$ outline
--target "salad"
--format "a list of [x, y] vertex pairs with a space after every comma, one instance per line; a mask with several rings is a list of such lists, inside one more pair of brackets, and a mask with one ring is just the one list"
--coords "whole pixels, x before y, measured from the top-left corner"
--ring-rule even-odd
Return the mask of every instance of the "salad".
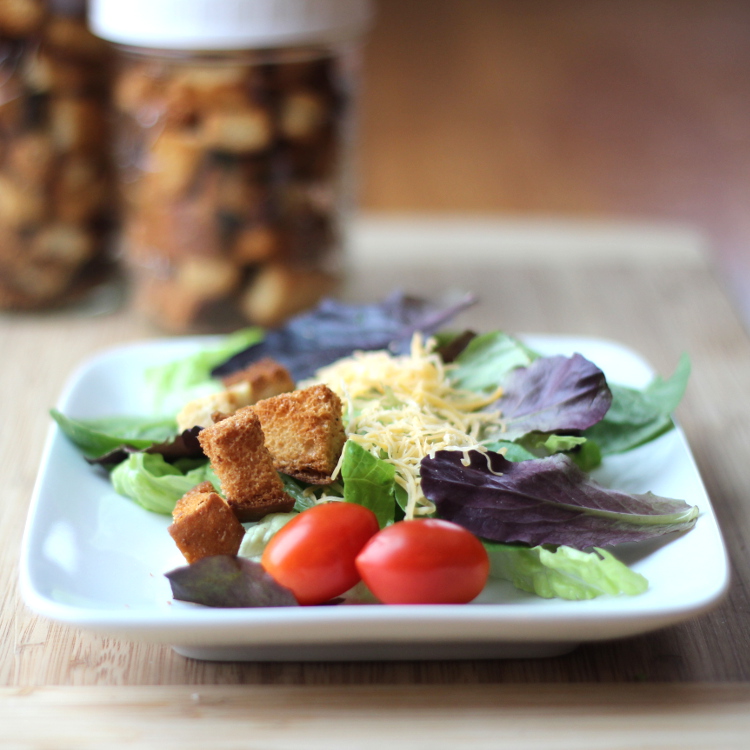
[[[683, 356], [672, 378], [656, 378], [642, 391], [608, 383], [600, 368], [580, 355], [543, 357], [506, 332], [459, 332], [448, 329], [451, 318], [474, 301], [470, 296], [445, 307], [396, 293], [377, 305], [352, 306], [329, 300], [277, 330], [241, 330], [187, 359], [152, 368], [144, 374], [144, 392], [151, 393], [150, 414], [81, 421], [52, 410], [58, 425], [97, 470], [109, 472], [114, 489], [152, 512], [174, 515], [170, 533], [190, 564], [167, 573], [175, 598], [220, 607], [345, 603], [471, 602], [492, 575], [539, 596], [584, 599], [602, 595], [635, 595], [647, 590], [648, 582], [617, 559], [617, 546], [690, 530], [699, 512], [681, 500], [624, 492], [597, 484], [589, 475], [606, 457], [646, 444], [674, 427], [670, 415], [684, 394], [690, 363]], [[238, 495], [254, 482], [258, 485], [240, 505]], [[228, 466], [239, 435], [242, 449]]]

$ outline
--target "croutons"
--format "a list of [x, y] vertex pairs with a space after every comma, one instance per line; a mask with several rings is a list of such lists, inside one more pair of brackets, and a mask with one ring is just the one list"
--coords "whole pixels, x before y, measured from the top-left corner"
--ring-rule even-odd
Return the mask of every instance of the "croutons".
[[340, 399], [330, 388], [322, 384], [280, 395], [260, 401], [251, 408], [258, 415], [268, 451], [272, 457], [274, 467], [279, 471], [312, 484], [326, 484], [331, 482], [331, 475], [336, 466], [346, 439], [342, 418], [342, 405]]
[[278, 362], [270, 357], [266, 357], [250, 364], [248, 367], [225, 376], [222, 380], [225, 386], [230, 387], [236, 384], [244, 382], [250, 383], [255, 400], [258, 401], [294, 390], [294, 382], [288, 370]]
[[229, 505], [241, 522], [257, 520], [269, 513], [291, 511], [295, 500], [284, 492], [284, 486], [274, 466], [274, 462], [264, 442], [264, 435], [258, 415], [253, 411], [254, 407], [247, 407], [201, 431], [197, 437], [221, 483], [221, 487]]
[[329, 274], [313, 270], [297, 270], [281, 264], [271, 262], [264, 266], [242, 292], [239, 304], [246, 318], [255, 322], [259, 325], [271, 327], [279, 325], [283, 320], [309, 307], [332, 290], [335, 284], [335, 277]]
[[269, 358], [265, 358], [240, 371], [227, 376], [223, 381], [227, 389], [219, 393], [191, 401], [177, 414], [177, 424], [180, 431], [196, 426], [208, 427], [216, 421], [212, 415], [218, 411], [225, 415], [230, 415], [242, 408], [278, 394], [293, 390], [294, 383], [287, 369], [277, 362]]
[[217, 555], [237, 555], [245, 532], [243, 526], [227, 503], [214, 489], [210, 482], [204, 482], [186, 493], [178, 502], [173, 512], [174, 521], [167, 529], [188, 563], [192, 563], [205, 557]]
[[195, 426], [208, 427], [213, 424], [212, 413], [219, 412], [229, 415], [253, 403], [252, 391], [249, 382], [240, 382], [224, 391], [191, 401], [177, 414], [177, 425], [180, 432]]

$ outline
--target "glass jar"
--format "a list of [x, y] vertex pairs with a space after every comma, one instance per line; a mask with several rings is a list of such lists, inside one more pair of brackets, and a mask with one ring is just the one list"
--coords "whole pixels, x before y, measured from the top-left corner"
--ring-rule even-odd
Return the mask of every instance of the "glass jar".
[[351, 195], [350, 163], [359, 35], [370, 16], [369, 2], [354, 0], [193, 0], [176, 5], [170, 0], [94, 0], [90, 19], [94, 32], [118, 44], [119, 70], [113, 96], [118, 116], [117, 154], [123, 210], [122, 254], [132, 274], [135, 305], [160, 327], [172, 333], [218, 331], [248, 324], [274, 326], [331, 293], [340, 275], [346, 216]]
[[114, 218], [115, 183], [108, 135], [112, 53], [108, 45], [87, 31], [84, 0], [3, 0], [0, 4], [0, 309], [42, 309], [80, 299], [110, 268], [107, 255]]

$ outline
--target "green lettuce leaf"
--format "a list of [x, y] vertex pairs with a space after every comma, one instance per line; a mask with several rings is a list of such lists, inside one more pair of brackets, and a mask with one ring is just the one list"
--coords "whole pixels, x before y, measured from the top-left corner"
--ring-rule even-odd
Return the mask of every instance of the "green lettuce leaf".
[[543, 546], [529, 547], [488, 542], [484, 542], [491, 562], [490, 576], [510, 581], [517, 588], [545, 598], [559, 598], [571, 600], [591, 599], [603, 595], [635, 595], [643, 593], [649, 586], [646, 578], [630, 569], [606, 550], [597, 547], [591, 552], [579, 551], [566, 546], [554, 548]]
[[518, 462], [537, 458], [537, 456], [526, 448], [517, 443], [508, 441], [496, 441], [485, 445], [488, 451], [500, 453], [508, 460], [512, 462]]
[[501, 331], [497, 331], [475, 337], [455, 360], [456, 367], [451, 371], [450, 376], [453, 388], [478, 391], [492, 391], [499, 386], [505, 375], [516, 368], [528, 366], [539, 356], [517, 339]]
[[77, 420], [69, 418], [53, 408], [49, 413], [65, 435], [88, 458], [97, 458], [125, 444], [138, 449], [147, 448], [156, 443], [160, 443], [174, 436], [178, 427], [173, 419], [157, 419], [150, 417], [119, 416], [85, 420]]
[[304, 489], [308, 486], [301, 483], [286, 474], [278, 473], [284, 485], [284, 491], [289, 495], [295, 499], [294, 511], [300, 512], [315, 505], [316, 497], [304, 494]]
[[265, 548], [273, 536], [290, 521], [300, 513], [290, 512], [288, 513], [273, 513], [265, 515], [259, 522], [248, 525], [239, 550], [238, 555], [245, 558], [260, 560]]
[[218, 365], [242, 350], [262, 340], [264, 332], [260, 328], [252, 327], [239, 330], [222, 338], [217, 345], [204, 349], [193, 355], [161, 365], [149, 368], [144, 375], [144, 398], [158, 414], [177, 413], [188, 401], [219, 391], [223, 388], [220, 380], [212, 377], [211, 372]]
[[374, 456], [352, 440], [348, 440], [345, 446], [341, 473], [344, 484], [344, 501], [364, 505], [375, 513], [381, 528], [394, 521], [395, 507], [395, 467], [385, 461]]
[[664, 379], [657, 377], [642, 391], [610, 383], [613, 398], [612, 405], [601, 422], [585, 430], [583, 434], [597, 443], [603, 455], [625, 452], [653, 440], [673, 428], [672, 413], [677, 407], [685, 392], [691, 368], [688, 356], [683, 354], [674, 373], [670, 378]]
[[188, 491], [203, 481], [210, 481], [218, 491], [219, 483], [208, 462], [204, 461], [194, 468], [196, 462], [184, 460], [175, 464], [168, 464], [160, 454], [135, 453], [113, 469], [110, 476], [115, 491], [133, 500], [148, 510], [164, 514], [171, 514], [176, 502]]

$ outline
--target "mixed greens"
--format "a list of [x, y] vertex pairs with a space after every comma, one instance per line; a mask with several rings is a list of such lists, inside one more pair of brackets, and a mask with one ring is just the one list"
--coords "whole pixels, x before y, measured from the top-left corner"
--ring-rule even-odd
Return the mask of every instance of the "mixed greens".
[[[642, 391], [608, 383], [601, 369], [580, 355], [543, 357], [506, 332], [445, 332], [444, 325], [475, 300], [469, 296], [443, 307], [396, 293], [380, 304], [354, 306], [327, 299], [316, 309], [273, 331], [244, 330], [195, 355], [148, 371], [143, 380], [153, 406], [151, 415], [80, 421], [52, 411], [59, 426], [90, 462], [107, 468], [115, 490], [154, 512], [169, 514], [180, 497], [199, 482], [210, 481], [219, 493], [221, 488], [196, 439], [195, 429], [178, 434], [174, 414], [187, 400], [222, 388], [220, 377], [266, 356], [286, 365], [296, 381], [319, 377], [322, 369], [357, 352], [409, 353], [415, 334], [433, 338], [452, 390], [475, 395], [483, 421], [474, 447], [432, 450], [419, 461], [420, 491], [426, 500], [419, 512], [459, 523], [482, 540], [490, 556], [493, 575], [546, 598], [585, 599], [604, 594], [639, 594], [649, 583], [604, 548], [691, 529], [699, 512], [681, 500], [623, 492], [596, 484], [588, 475], [606, 456], [631, 450], [673, 429], [671, 414], [683, 395], [691, 366], [684, 356], [670, 379], [656, 378]], [[366, 449], [353, 428], [345, 446], [335, 487], [344, 501], [369, 507], [382, 528], [416, 511], [386, 451]], [[263, 589], [263, 576], [244, 562], [201, 561], [169, 577], [187, 599], [217, 606], [270, 606], [290, 603], [266, 592], [249, 595], [242, 585]], [[315, 504], [321, 492], [283, 475], [286, 492], [295, 498], [295, 513]], [[279, 520], [269, 516], [248, 528], [248, 535], [260, 540]], [[395, 407], [397, 400], [386, 385], [379, 397], [381, 408]], [[348, 417], [352, 426], [363, 405], [352, 398]]]

